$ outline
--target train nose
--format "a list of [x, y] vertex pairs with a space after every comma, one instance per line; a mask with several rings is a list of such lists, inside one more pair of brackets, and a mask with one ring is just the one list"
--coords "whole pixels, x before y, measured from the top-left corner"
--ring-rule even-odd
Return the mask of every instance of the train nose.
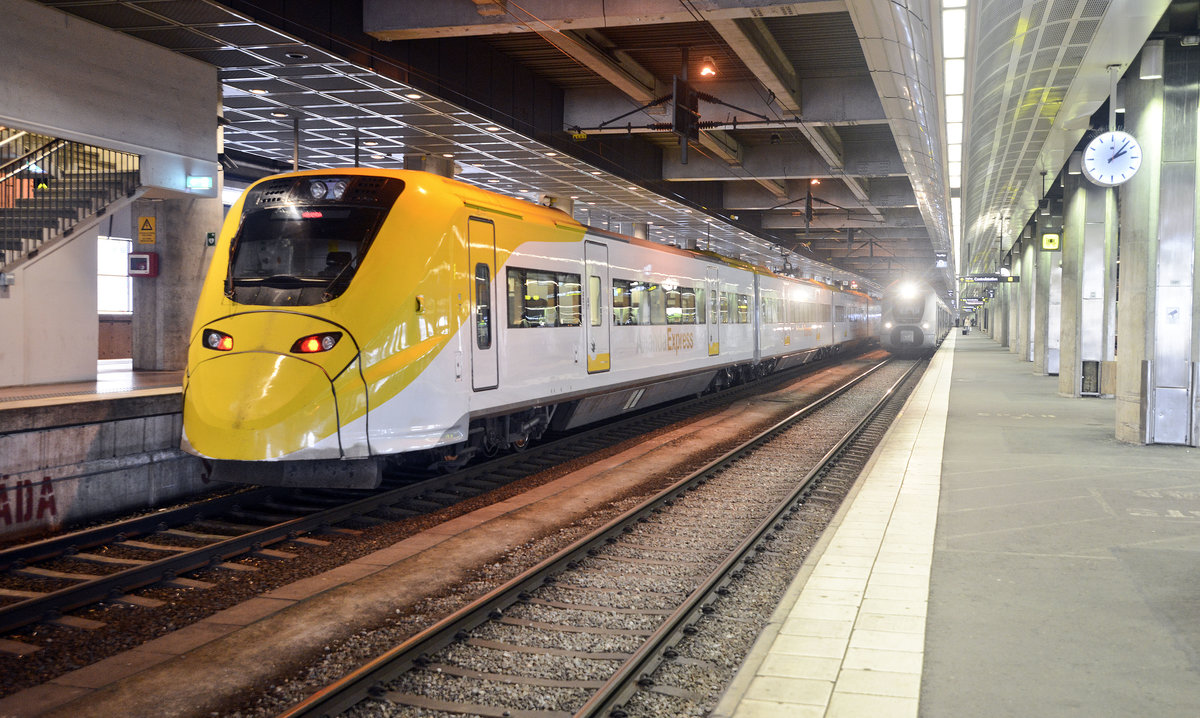
[[207, 458], [241, 461], [257, 461], [279, 459], [333, 459], [369, 456], [365, 430], [366, 392], [357, 368], [357, 344], [344, 328], [285, 312], [258, 312], [226, 317], [204, 328], [193, 341], [184, 396], [183, 428], [185, 448]]
[[184, 422], [189, 442], [198, 453], [215, 458], [242, 460], [278, 459], [307, 448], [310, 458], [335, 458], [339, 456], [336, 402], [331, 383], [320, 367], [303, 360], [284, 355], [249, 352], [214, 358], [198, 366], [191, 375], [184, 407]]

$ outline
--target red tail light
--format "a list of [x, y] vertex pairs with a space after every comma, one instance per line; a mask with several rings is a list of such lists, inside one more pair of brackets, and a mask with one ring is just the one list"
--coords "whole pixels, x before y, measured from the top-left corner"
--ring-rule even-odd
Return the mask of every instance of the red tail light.
[[290, 351], [293, 353], [318, 353], [331, 350], [337, 343], [341, 336], [341, 332], [332, 332], [309, 335], [298, 339], [292, 346]]

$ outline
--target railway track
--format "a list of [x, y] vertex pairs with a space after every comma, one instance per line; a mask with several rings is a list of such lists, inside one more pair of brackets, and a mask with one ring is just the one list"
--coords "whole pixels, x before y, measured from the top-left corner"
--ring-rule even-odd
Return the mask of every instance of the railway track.
[[314, 534], [353, 531], [349, 526], [369, 525], [430, 513], [540, 471], [795, 379], [799, 370], [653, 410], [626, 419], [533, 446], [525, 452], [503, 456], [448, 474], [430, 477], [389, 477], [381, 491], [254, 489], [211, 498], [177, 508], [1, 550], [0, 554], [0, 635], [43, 621], [62, 621], [65, 613], [104, 601], [123, 601], [139, 605], [159, 605], [159, 601], [137, 597], [133, 591], [159, 583], [187, 588], [204, 588], [211, 584], [188, 579], [186, 573], [215, 566], [234, 571], [250, 570], [235, 559], [252, 556], [286, 560], [295, 556], [269, 548], [283, 541], [324, 545]]
[[[823, 505], [826, 519], [851, 485], [911, 389], [918, 364], [907, 363], [907, 371], [884, 363], [793, 415], [644, 503], [289, 710], [283, 716], [386, 715], [432, 715], [428, 711], [502, 717], [692, 714], [701, 696], [669, 675], [682, 664], [704, 664], [712, 659], [684, 656], [686, 643], [700, 643], [705, 624], [759, 562], [813, 505]], [[850, 388], [871, 385], [880, 399], [865, 413]], [[781, 465], [780, 455], [794, 456], [804, 470]], [[666, 707], [671, 700], [692, 703], [692, 710]], [[812, 438], [829, 432], [828, 441]]]

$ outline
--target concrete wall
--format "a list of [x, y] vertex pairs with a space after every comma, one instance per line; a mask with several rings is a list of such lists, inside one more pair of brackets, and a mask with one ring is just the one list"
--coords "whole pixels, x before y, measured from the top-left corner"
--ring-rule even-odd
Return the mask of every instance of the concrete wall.
[[[186, 174], [216, 176], [217, 112], [221, 95], [215, 67], [28, 0], [0, 0], [0, 120], [0, 124], [142, 155], [141, 170], [143, 183], [167, 195], [186, 192]], [[192, 195], [216, 196], [216, 189]]]
[[154, 278], [135, 278], [133, 284], [133, 367], [138, 370], [179, 370], [186, 366], [188, 340], [200, 290], [215, 249], [206, 245], [206, 235], [210, 232], [219, 235], [224, 219], [223, 207], [219, 199], [198, 198], [160, 201], [139, 200], [134, 203], [130, 217], [134, 232], [141, 216], [156, 217], [157, 237], [155, 244], [136, 244], [134, 251], [155, 251], [159, 256], [159, 276]]
[[0, 539], [35, 536], [115, 513], [152, 507], [211, 488], [198, 458], [180, 452], [181, 398], [177, 390], [147, 396], [88, 400], [75, 403], [0, 410]]
[[96, 376], [98, 334], [96, 280], [98, 230], [94, 227], [74, 233], [68, 241], [56, 245], [34, 260], [13, 271], [15, 282], [0, 295], [0, 336], [15, 337], [17, 341], [0, 342], [0, 387], [61, 381], [94, 380]]

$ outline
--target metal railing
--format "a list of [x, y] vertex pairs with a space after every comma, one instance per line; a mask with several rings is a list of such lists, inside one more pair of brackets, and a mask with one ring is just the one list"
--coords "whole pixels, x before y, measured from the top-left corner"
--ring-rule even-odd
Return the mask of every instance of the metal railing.
[[0, 140], [5, 142], [0, 159], [0, 269], [24, 257], [34, 256], [46, 243], [68, 234], [77, 223], [95, 214], [112, 202], [133, 192], [139, 186], [139, 156], [132, 154], [4, 128]]

